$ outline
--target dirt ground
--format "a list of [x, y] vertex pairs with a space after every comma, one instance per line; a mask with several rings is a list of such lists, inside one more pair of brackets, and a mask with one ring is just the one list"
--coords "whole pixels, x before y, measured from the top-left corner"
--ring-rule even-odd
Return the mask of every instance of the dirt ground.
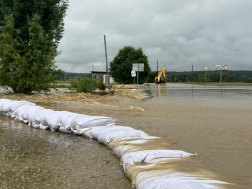
[[[227, 188], [252, 188], [252, 179], [251, 175], [252, 165], [251, 161], [252, 155], [252, 109], [211, 107], [198, 107], [187, 105], [179, 105], [172, 102], [150, 101], [143, 99], [138, 94], [130, 96], [124, 94], [129, 92], [122, 92], [114, 95], [108, 95], [104, 96], [100, 95], [81, 94], [77, 95], [60, 94], [52, 95], [40, 95], [42, 94], [27, 96], [22, 94], [12, 95], [1, 94], [0, 98], [9, 98], [15, 100], [25, 100], [33, 102], [46, 108], [63, 111], [68, 111], [90, 115], [109, 116], [117, 119], [116, 125], [130, 126], [136, 129], [142, 130], [151, 135], [164, 138], [174, 143], [172, 148], [198, 154], [194, 159], [193, 163], [189, 166], [192, 170], [196, 164], [201, 168], [210, 171], [214, 173], [216, 179], [231, 183]], [[136, 95], [138, 98], [131, 98]]]

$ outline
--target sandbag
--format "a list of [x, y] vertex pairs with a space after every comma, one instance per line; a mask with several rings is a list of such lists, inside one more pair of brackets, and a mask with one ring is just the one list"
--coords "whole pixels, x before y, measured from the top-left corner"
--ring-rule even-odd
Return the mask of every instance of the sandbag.
[[40, 114], [41, 111], [45, 110], [45, 108], [38, 106], [32, 106], [28, 107], [25, 113], [27, 118], [28, 124], [29, 126], [33, 125], [31, 124], [34, 123], [34, 120], [36, 116]]
[[163, 171], [155, 170], [157, 171], [153, 171], [143, 172], [139, 173], [137, 177], [136, 178], [136, 183], [135, 187], [138, 189], [146, 189], [144, 188], [153, 189], [163, 189], [167, 188], [172, 189], [211, 189], [220, 188], [214, 185], [215, 184], [228, 184], [225, 182], [214, 180], [209, 180], [201, 178], [198, 178], [193, 175], [191, 176], [187, 176], [190, 174], [186, 173], [179, 173], [181, 172], [165, 174], [166, 171], [162, 170]]
[[76, 130], [72, 130], [72, 134], [79, 135], [83, 134], [82, 133], [81, 131]]
[[145, 151], [141, 151], [129, 152], [122, 155], [121, 160], [124, 170], [125, 170], [127, 166], [137, 163], [143, 162], [144, 163], [155, 163], [151, 161], [153, 160], [156, 162], [160, 161], [159, 160], [158, 158], [160, 158], [160, 160], [163, 160], [163, 158], [181, 158], [193, 156], [195, 154], [188, 153], [184, 151], [178, 150], [143, 150]]
[[47, 129], [50, 127], [47, 125], [45, 125], [45, 117], [49, 116], [49, 115], [54, 113], [56, 111], [49, 109], [45, 109], [37, 112], [33, 115], [32, 124], [33, 127], [37, 127], [38, 126], [43, 129], [45, 128]]
[[28, 108], [35, 107], [37, 106], [24, 105], [19, 107], [13, 112], [13, 113], [15, 117], [16, 120], [17, 118], [17, 120], [26, 122], [28, 120], [27, 116], [27, 112]]
[[25, 105], [35, 106], [35, 104], [27, 101], [10, 101], [12, 102], [4, 103], [2, 105], [2, 112], [6, 113], [10, 113], [17, 109], [17, 108], [22, 106]]
[[97, 138], [98, 142], [102, 143], [106, 145], [114, 139], [124, 138], [131, 137], [142, 137], [149, 136], [146, 133], [140, 130], [136, 130], [128, 129], [130, 130], [125, 129], [127, 130], [114, 131], [110, 132], [106, 132], [99, 135], [98, 136]]
[[67, 116], [70, 112], [66, 111], [55, 111], [53, 112], [49, 114], [48, 113], [46, 117], [45, 115], [44, 121], [44, 125], [49, 126], [50, 128], [50, 130], [55, 131], [57, 131], [58, 130], [60, 126], [62, 126], [60, 122], [61, 117]]
[[166, 150], [170, 148], [171, 143], [166, 140], [161, 139], [156, 137], [150, 136], [149, 137], [145, 137], [141, 139], [133, 140], [129, 140], [128, 138], [128, 141], [126, 140], [119, 142], [119, 143], [113, 150], [117, 157], [119, 158], [125, 153], [136, 151], [153, 150]]
[[[87, 135], [84, 135], [85, 132], [91, 129], [92, 128], [81, 128], [80, 126], [76, 126], [76, 130], [72, 130], [74, 131], [72, 132], [77, 131], [75, 132], [80, 134], [78, 135], [82, 135], [87, 137]], [[90, 136], [89, 139], [91, 136], [90, 134]], [[86, 132], [86, 134], [87, 134], [87, 133]]]
[[58, 130], [64, 133], [66, 133], [71, 134], [72, 132], [71, 128], [70, 130], [68, 130], [64, 127], [60, 127]]
[[83, 115], [81, 114], [69, 112], [70, 113], [66, 115], [61, 117], [59, 121], [60, 127], [63, 127], [70, 131], [71, 129], [70, 123], [74, 118]]
[[76, 129], [77, 125], [79, 129], [84, 128], [89, 128], [99, 126], [106, 126], [107, 124], [111, 124], [115, 122], [115, 119], [111, 118], [112, 117], [96, 116], [89, 116], [83, 115], [81, 116], [75, 117], [70, 123], [72, 130], [76, 130], [77, 128]]
[[47, 130], [51, 128], [50, 127], [46, 125], [40, 124], [39, 123], [39, 128], [43, 130]]
[[153, 140], [158, 139], [161, 137], [151, 136], [146, 136], [144, 137], [132, 137], [120, 139], [114, 140], [109, 143], [108, 146], [111, 149], [113, 149], [120, 145], [122, 145], [126, 143], [129, 144], [142, 144], [149, 141], [155, 141]]
[[98, 135], [102, 134], [102, 133], [115, 131], [128, 130], [136, 130], [130, 127], [124, 126], [117, 126], [113, 124], [109, 124], [105, 126], [99, 126], [95, 127], [90, 130], [90, 135], [91, 133], [92, 138], [97, 139], [98, 137]]
[[82, 135], [88, 138], [92, 138], [91, 132], [92, 128], [87, 128], [86, 130], [82, 132]]
[[2, 110], [3, 112], [3, 107], [4, 109], [7, 105], [8, 107], [11, 102], [12, 104], [12, 100], [8, 99], [0, 99], [0, 112], [3, 113]]
[[[28, 105], [25, 109], [25, 110], [22, 116], [23, 122], [27, 123], [27, 121], [29, 125], [31, 125], [30, 120], [32, 120], [32, 117], [34, 117], [35, 113], [39, 112], [43, 110], [44, 110], [46, 109], [39, 106], [34, 106]], [[19, 107], [21, 108], [24, 106]]]

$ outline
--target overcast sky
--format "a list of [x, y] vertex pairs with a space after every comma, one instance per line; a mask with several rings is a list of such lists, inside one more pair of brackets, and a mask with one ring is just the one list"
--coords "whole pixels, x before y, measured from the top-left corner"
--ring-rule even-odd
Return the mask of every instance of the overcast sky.
[[83, 1], [73, 0], [69, 0], [69, 6], [65, 20], [65, 32], [59, 46], [59, 50], [63, 50], [62, 54], [56, 58], [56, 62], [59, 68], [67, 72], [88, 73], [94, 69], [96, 71], [106, 71], [106, 64], [104, 44], [104, 35], [106, 35], [107, 44], [108, 62], [112, 61], [120, 49], [126, 46], [141, 47], [147, 56], [152, 70], [157, 70], [157, 60], [159, 61], [159, 71], [163, 65], [167, 71], [191, 71], [193, 62], [194, 70], [204, 70], [206, 64], [210, 70], [215, 70], [215, 65], [222, 64], [227, 64], [229, 70], [252, 70], [252, 0], [87, 0]]

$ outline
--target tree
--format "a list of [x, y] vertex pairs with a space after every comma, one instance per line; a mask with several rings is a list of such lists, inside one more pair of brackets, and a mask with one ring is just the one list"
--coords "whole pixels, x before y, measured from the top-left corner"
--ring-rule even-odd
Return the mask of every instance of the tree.
[[63, 70], [59, 69], [57, 70], [55, 70], [54, 75], [55, 79], [61, 80], [60, 79], [64, 80], [64, 76], [65, 72]]
[[12, 15], [8, 16], [5, 16], [5, 26], [1, 26], [0, 31], [0, 85], [10, 87], [14, 93], [24, 93], [29, 94], [33, 91], [47, 90], [50, 86], [50, 82], [54, 81], [56, 69], [54, 58], [60, 53], [55, 49], [51, 47], [52, 41], [47, 34], [45, 34], [42, 27], [39, 23], [41, 18], [37, 15], [34, 15], [32, 19], [28, 19], [29, 26], [28, 30], [30, 39], [28, 42], [24, 42], [20, 36], [21, 33], [19, 29], [14, 29], [14, 19]]
[[175, 82], [175, 76], [176, 78], [175, 73], [172, 73], [170, 76], [170, 80], [171, 82]]
[[31, 93], [33, 91], [47, 90], [50, 85], [59, 72], [57, 72], [54, 59], [59, 53], [57, 49], [59, 42], [63, 35], [64, 27], [63, 19], [69, 2], [65, 0], [0, 0], [0, 57], [0, 85], [11, 87], [13, 92]]
[[158, 73], [157, 71], [151, 71], [147, 82], [150, 83], [154, 83], [155, 81], [155, 77], [157, 77]]
[[201, 83], [202, 82], [202, 78], [203, 78], [202, 74], [198, 73], [197, 76], [197, 81]]
[[133, 83], [134, 80], [133, 80], [131, 76], [132, 64], [135, 63], [144, 63], [144, 72], [139, 72], [139, 83], [142, 83], [147, 82], [151, 71], [148, 61], [148, 57], [146, 56], [141, 48], [135, 49], [134, 47], [130, 46], [126, 46], [121, 49], [120, 48], [118, 53], [110, 63], [110, 73], [113, 78], [114, 78], [115, 82], [127, 84]]
[[229, 75], [227, 81], [230, 82], [234, 81], [236, 77], [237, 76], [233, 73], [234, 74]]
[[242, 76], [242, 81], [240, 82], [246, 82], [247, 80], [245, 75]]
[[48, 39], [54, 41], [50, 46], [56, 49], [59, 43], [59, 42], [63, 35], [64, 29], [64, 24], [63, 20], [65, 16], [68, 5], [68, 0], [0, 0], [0, 9], [1, 7], [0, 16], [0, 26], [4, 26], [6, 23], [4, 18], [11, 13], [13, 14], [14, 24], [14, 28], [21, 30], [19, 35], [23, 42], [28, 43], [31, 38], [29, 31], [30, 24], [28, 18], [32, 18], [36, 14], [40, 16], [40, 22], [39, 22], [43, 29], [45, 34], [48, 35]]

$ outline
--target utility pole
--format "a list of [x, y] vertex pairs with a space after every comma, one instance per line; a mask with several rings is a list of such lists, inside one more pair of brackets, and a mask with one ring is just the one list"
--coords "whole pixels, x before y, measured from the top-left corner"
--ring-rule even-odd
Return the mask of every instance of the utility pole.
[[[221, 68], [220, 80], [220, 86], [221, 88], [222, 78], [222, 70]], [[221, 65], [222, 65], [222, 64], [221, 63]]]
[[193, 79], [192, 83], [194, 81], [193, 68], [193, 62], [192, 65], [192, 81]]
[[110, 78], [108, 70], [108, 65], [107, 54], [106, 41], [106, 37], [104, 34], [104, 40], [105, 50], [106, 64], [107, 79], [107, 81], [108, 88], [110, 88]]
[[158, 59], [157, 61], [157, 77], [159, 73], [158, 70]]

